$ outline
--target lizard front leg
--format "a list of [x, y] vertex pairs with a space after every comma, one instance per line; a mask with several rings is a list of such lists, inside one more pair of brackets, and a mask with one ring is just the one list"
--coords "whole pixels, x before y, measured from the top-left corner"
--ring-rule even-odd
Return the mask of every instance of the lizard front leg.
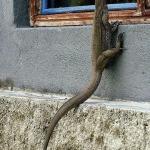
[[120, 22], [118, 21], [114, 21], [116, 22], [113, 22], [109, 25], [111, 25], [111, 33], [113, 33], [117, 31], [120, 24]]
[[103, 70], [104, 70], [104, 69], [109, 62], [109, 61], [113, 60], [111, 59], [122, 53], [123, 47], [123, 41], [124, 33], [120, 33], [118, 36], [118, 38], [116, 44], [116, 48], [109, 49], [105, 51], [98, 57], [97, 62], [97, 68]]

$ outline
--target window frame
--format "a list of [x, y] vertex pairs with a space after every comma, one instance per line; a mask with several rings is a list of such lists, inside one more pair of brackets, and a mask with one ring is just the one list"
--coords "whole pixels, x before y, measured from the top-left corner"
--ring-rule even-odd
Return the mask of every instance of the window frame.
[[[47, 15], [58, 14], [69, 13], [90, 12], [95, 10], [95, 5], [91, 5], [79, 6], [63, 7], [59, 8], [47, 8], [47, 0], [42, 0], [43, 4], [42, 2], [41, 13], [43, 15]], [[133, 9], [137, 9], [137, 3], [123, 3], [121, 4], [108, 4], [108, 9], [112, 11], [115, 10], [115, 11], [117, 10], [121, 10], [119, 9], [125, 10], [129, 9], [129, 10]]]
[[[84, 12], [68, 13], [52, 14], [48, 14], [42, 15], [41, 11], [42, 9], [42, 7], [41, 0], [29, 0], [29, 7], [30, 21], [30, 25], [33, 26], [58, 26], [77, 25], [89, 25], [93, 23], [93, 18], [94, 12]], [[116, 11], [110, 10], [109, 13], [109, 18], [110, 22], [116, 21], [120, 21], [123, 24], [129, 24], [146, 23], [150, 23], [150, 9], [146, 9], [146, 0], [137, 0], [137, 9], [133, 10], [114, 10]]]

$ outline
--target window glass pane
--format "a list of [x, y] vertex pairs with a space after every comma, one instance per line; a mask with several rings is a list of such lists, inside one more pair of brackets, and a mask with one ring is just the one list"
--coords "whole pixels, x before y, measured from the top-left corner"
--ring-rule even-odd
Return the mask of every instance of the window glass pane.
[[[55, 8], [64, 7], [79, 6], [89, 5], [93, 5], [95, 4], [95, 0], [47, 0], [48, 3], [47, 4], [48, 6], [46, 7], [51, 8]], [[107, 0], [108, 5], [109, 4], [120, 3], [125, 3], [136, 2], [136, 0]]]
[[94, 5], [95, 1], [93, 0], [48, 0], [48, 8], [55, 8], [62, 7], [77, 6], [90, 5]]
[[137, 0], [107, 0], [107, 3], [111, 4], [120, 3], [136, 3]]

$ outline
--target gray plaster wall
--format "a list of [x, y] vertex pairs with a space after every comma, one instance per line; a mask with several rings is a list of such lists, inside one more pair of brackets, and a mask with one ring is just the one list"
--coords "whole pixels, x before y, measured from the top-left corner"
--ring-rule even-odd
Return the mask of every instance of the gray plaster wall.
[[[15, 87], [30, 88], [37, 90], [41, 90], [59, 93], [70, 93], [75, 94], [79, 92], [82, 87], [87, 84], [90, 78], [91, 68], [91, 62], [90, 58], [91, 50], [91, 26], [47, 27], [34, 28], [30, 27], [27, 12], [27, 0], [1, 0], [0, 3], [0, 78], [4, 79], [7, 77], [12, 78], [15, 82]], [[138, 101], [150, 101], [150, 25], [121, 25], [118, 32], [125, 32], [125, 49], [123, 55], [119, 57], [112, 67], [105, 70], [103, 76], [101, 84], [94, 95], [105, 97], [107, 97], [112, 100], [117, 98], [122, 99], [126, 99]]]

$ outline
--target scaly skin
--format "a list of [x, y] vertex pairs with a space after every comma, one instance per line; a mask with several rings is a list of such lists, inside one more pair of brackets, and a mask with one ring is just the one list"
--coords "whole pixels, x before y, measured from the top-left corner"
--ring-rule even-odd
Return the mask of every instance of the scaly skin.
[[[121, 46], [123, 38], [123, 34], [120, 34], [118, 37], [116, 48], [106, 50], [106, 39], [108, 38], [101, 38], [106, 36], [106, 28], [106, 21], [108, 24], [108, 17], [105, 15], [109, 15], [105, 13], [106, 6], [105, 5], [105, 0], [96, 0], [96, 8], [94, 20], [93, 37], [92, 56], [92, 79], [88, 87], [84, 90], [78, 95], [73, 97], [63, 104], [57, 112], [54, 117], [51, 121], [50, 125], [48, 129], [46, 139], [45, 141], [43, 150], [47, 150], [47, 148], [49, 141], [50, 138], [56, 125], [61, 118], [70, 110], [77, 107], [82, 103], [84, 102], [94, 93], [98, 86], [101, 80], [102, 73], [109, 60], [113, 58], [118, 54], [119, 54], [121, 50]], [[103, 18], [107, 18], [106, 19], [104, 23]]]

